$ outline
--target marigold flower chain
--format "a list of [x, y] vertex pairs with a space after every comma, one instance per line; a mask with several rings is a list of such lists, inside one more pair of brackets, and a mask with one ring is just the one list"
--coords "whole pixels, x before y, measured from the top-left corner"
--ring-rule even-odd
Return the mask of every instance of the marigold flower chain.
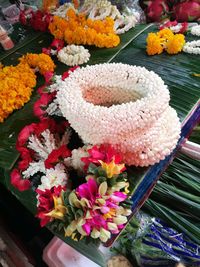
[[34, 68], [38, 68], [39, 72], [43, 75], [48, 71], [53, 72], [55, 68], [55, 65], [53, 61], [50, 56], [47, 55], [43, 53], [39, 54], [35, 54], [29, 53], [20, 58], [19, 61], [22, 63], [27, 63], [30, 67]]
[[49, 27], [50, 32], [54, 35], [55, 38], [59, 39], [63, 39], [69, 44], [75, 44], [94, 45], [98, 47], [108, 47], [106, 48], [117, 46], [120, 42], [119, 36], [114, 33], [114, 20], [109, 17], [102, 21], [98, 20], [94, 21], [90, 19], [86, 19], [85, 14], [76, 14], [72, 8], [67, 11], [67, 18], [65, 19], [54, 15], [53, 20], [50, 24]]
[[29, 101], [32, 91], [36, 84], [36, 76], [33, 71], [29, 66], [30, 65], [22, 63], [15, 67], [11, 66], [5, 67], [4, 68], [0, 70], [0, 122], [3, 122], [5, 118], [7, 118], [9, 114], [10, 114], [16, 109], [20, 109], [25, 103]]
[[182, 34], [174, 34], [171, 29], [165, 28], [156, 33], [149, 33], [147, 38], [146, 40], [147, 44], [147, 48], [146, 50], [148, 55], [151, 55], [160, 54], [164, 51], [165, 51], [169, 54], [176, 54], [182, 51], [183, 47], [185, 43], [185, 36]]
[[6, 117], [10, 114], [16, 109], [19, 109], [24, 106], [25, 103], [29, 101], [33, 89], [36, 85], [36, 81], [35, 68], [39, 69], [40, 73], [44, 75], [46, 72], [50, 72], [54, 71], [55, 66], [52, 60], [48, 55], [42, 54], [28, 54], [18, 59], [21, 62], [16, 66], [8, 66], [0, 69], [0, 122], [3, 122]]

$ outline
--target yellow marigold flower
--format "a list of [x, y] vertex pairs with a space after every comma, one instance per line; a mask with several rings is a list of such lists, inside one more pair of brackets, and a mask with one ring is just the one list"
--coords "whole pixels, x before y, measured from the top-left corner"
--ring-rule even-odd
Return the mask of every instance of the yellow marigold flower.
[[147, 39], [146, 38], [147, 45], [146, 50], [148, 55], [150, 55], [161, 54], [163, 51], [163, 46], [161, 45], [161, 41], [160, 39], [156, 33], [149, 33]]
[[166, 50], [168, 54], [176, 54], [182, 51], [183, 47], [185, 43], [185, 36], [182, 34], [176, 34], [171, 40], [170, 38], [166, 44]]
[[159, 38], [163, 38], [168, 40], [174, 37], [174, 33], [168, 28], [167, 28], [160, 30], [157, 34], [157, 35]]

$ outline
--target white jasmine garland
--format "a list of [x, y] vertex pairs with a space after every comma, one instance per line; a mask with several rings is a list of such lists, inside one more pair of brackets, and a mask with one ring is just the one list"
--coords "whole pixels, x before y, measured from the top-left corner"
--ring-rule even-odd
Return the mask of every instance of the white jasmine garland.
[[200, 25], [196, 25], [192, 27], [191, 30], [191, 34], [198, 36], [200, 36]]
[[110, 144], [122, 154], [124, 162], [129, 165], [144, 166], [152, 165], [169, 155], [176, 145], [180, 132], [180, 123], [176, 113], [169, 105], [169, 91], [163, 81], [157, 74], [142, 67], [132, 66], [119, 63], [107, 64], [109, 63], [84, 67], [73, 72], [64, 82], [58, 84], [59, 90], [57, 94], [57, 99], [62, 113], [81, 137], [85, 143], [94, 145], [106, 143]]
[[196, 55], [200, 54], [200, 40], [195, 40], [197, 41], [186, 42], [186, 43], [183, 48], [183, 51], [190, 54], [194, 54]]
[[68, 45], [59, 51], [57, 56], [59, 60], [60, 61], [65, 64], [69, 66], [74, 66], [83, 64], [89, 61], [90, 55], [89, 51], [82, 46], [72, 45]]

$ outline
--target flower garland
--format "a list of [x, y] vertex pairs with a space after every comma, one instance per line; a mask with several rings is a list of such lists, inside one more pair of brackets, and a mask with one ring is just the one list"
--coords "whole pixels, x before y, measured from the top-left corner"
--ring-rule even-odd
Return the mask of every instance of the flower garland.
[[33, 89], [36, 85], [36, 76], [34, 73], [27, 64], [20, 64], [15, 67], [11, 66], [5, 67], [4, 68], [0, 70], [0, 122], [3, 122], [5, 118], [7, 118], [9, 114], [10, 114], [16, 109], [20, 109], [25, 103], [29, 101]]
[[38, 89], [38, 93], [40, 94], [40, 98], [35, 102], [33, 110], [34, 111], [34, 115], [41, 119], [41, 120], [48, 117], [49, 116], [57, 116], [62, 117], [62, 114], [59, 108], [58, 103], [56, 97], [57, 91], [60, 89], [56, 86], [63, 80], [64, 80], [69, 77], [70, 74], [78, 68], [78, 66], [74, 66], [76, 67], [71, 68], [67, 71], [63, 73], [62, 77], [58, 75], [54, 76], [50, 73], [46, 79], [46, 84]]
[[19, 109], [24, 106], [25, 103], [29, 101], [33, 89], [36, 85], [36, 76], [32, 67], [37, 67], [44, 76], [46, 72], [54, 70], [55, 66], [53, 62], [49, 56], [42, 54], [39, 55], [35, 54], [28, 54], [18, 59], [21, 63], [16, 66], [11, 66], [5, 67], [0, 69], [0, 93], [1, 91], [0, 98], [0, 122], [3, 122], [5, 118], [7, 118], [9, 114], [11, 114], [15, 109]]
[[191, 29], [191, 34], [198, 36], [200, 36], [200, 25], [195, 25], [197, 26], [193, 26]]
[[200, 40], [195, 40], [197, 41], [186, 42], [186, 43], [183, 48], [183, 51], [186, 53], [193, 54], [197, 55], [200, 54]]
[[162, 23], [159, 27], [159, 30], [164, 30], [162, 29], [168, 28], [174, 33], [179, 33], [183, 34], [187, 32], [188, 28], [188, 22], [179, 23], [175, 20], [176, 21], [166, 21], [163, 25]]
[[67, 46], [63, 48], [59, 51], [57, 56], [59, 60], [60, 61], [65, 64], [69, 66], [71, 66], [80, 65], [85, 63], [89, 61], [90, 55], [89, 51], [82, 46], [70, 45]]
[[[14, 169], [11, 174], [11, 184], [21, 191], [28, 190], [32, 185], [35, 189], [37, 201], [37, 216], [40, 220], [42, 227], [51, 222], [51, 227], [63, 230], [63, 234], [77, 240], [88, 237], [106, 242], [111, 236], [111, 234], [117, 234], [124, 226], [131, 211], [128, 204], [123, 202], [128, 199], [128, 185], [125, 170], [125, 165], [121, 162], [121, 158], [110, 145], [106, 145], [96, 146], [89, 149], [85, 147], [85, 153], [77, 157], [79, 153], [79, 149], [75, 149], [71, 152], [68, 148], [70, 134], [69, 125], [64, 121], [57, 123], [52, 118], [48, 118], [27, 126], [19, 133], [17, 144], [17, 149], [20, 153], [21, 159], [18, 164], [18, 168]], [[75, 166], [80, 166], [82, 160], [82, 169], [87, 177], [85, 182], [79, 181], [79, 186], [72, 191], [71, 186], [75, 177], [70, 177], [69, 170]], [[73, 167], [70, 162], [74, 162]], [[37, 176], [37, 184], [35, 181]]]
[[94, 21], [90, 19], [86, 19], [85, 14], [76, 14], [72, 8], [67, 11], [67, 18], [65, 19], [55, 16], [54, 15], [53, 20], [49, 25], [49, 29], [52, 35], [53, 34], [55, 38], [59, 39], [63, 39], [69, 44], [74, 44], [81, 45], [79, 44], [90, 45], [94, 45], [98, 47], [113, 47], [117, 46], [120, 42], [119, 38], [114, 32], [114, 23], [113, 19], [109, 17], [102, 21], [98, 20]]
[[120, 64], [101, 64], [78, 69], [70, 75], [68, 79], [61, 81], [57, 84], [58, 91], [57, 96], [57, 100], [62, 114], [70, 123], [73, 128], [81, 137], [84, 143], [95, 145], [96, 144], [109, 143], [121, 154], [125, 163], [130, 165], [143, 166], [151, 165], [159, 161], [169, 155], [176, 145], [180, 132], [180, 123], [176, 113], [169, 105], [169, 92], [160, 77], [154, 73], [148, 71], [144, 68]]
[[136, 15], [133, 15], [121, 14], [117, 7], [113, 5], [110, 1], [104, 0], [97, 0], [93, 1], [84, 1], [84, 3], [82, 7], [81, 8], [81, 12], [82, 12], [88, 15], [88, 17], [94, 20], [103, 20], [107, 17], [112, 17], [115, 22], [114, 28], [116, 34], [122, 34], [134, 27], [135, 27], [137, 20], [135, 16]]
[[146, 38], [147, 46], [146, 50], [148, 55], [150, 55], [161, 54], [164, 50], [169, 54], [176, 54], [182, 51], [183, 47], [185, 43], [185, 38], [183, 34], [173, 34], [173, 32], [169, 29], [167, 28], [160, 31], [156, 33], [149, 33], [147, 39]]
[[37, 54], [27, 53], [27, 54], [23, 56], [18, 60], [23, 64], [27, 63], [30, 67], [34, 68], [38, 68], [39, 72], [43, 75], [47, 72], [53, 72], [55, 68], [55, 65], [51, 58], [47, 55], [43, 53], [39, 54]]

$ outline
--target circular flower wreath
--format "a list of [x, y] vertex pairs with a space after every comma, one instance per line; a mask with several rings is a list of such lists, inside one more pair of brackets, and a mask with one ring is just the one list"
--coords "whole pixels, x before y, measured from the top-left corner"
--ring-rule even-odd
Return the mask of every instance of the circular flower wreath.
[[88, 66], [77, 70], [69, 76], [69, 78], [59, 83], [59, 91], [57, 95], [57, 100], [61, 111], [64, 116], [70, 123], [72, 127], [80, 136], [85, 144], [89, 143], [93, 145], [107, 143], [112, 145], [116, 150], [120, 152], [125, 163], [129, 165], [144, 166], [152, 165], [169, 155], [176, 145], [180, 132], [180, 123], [176, 113], [169, 105], [169, 91], [161, 78], [153, 72], [141, 67], [132, 66], [118, 63]]
[[59, 60], [60, 61], [65, 64], [69, 66], [74, 66], [83, 64], [89, 61], [90, 55], [89, 51], [82, 46], [73, 45], [69, 45], [63, 48], [59, 51], [57, 56]]

